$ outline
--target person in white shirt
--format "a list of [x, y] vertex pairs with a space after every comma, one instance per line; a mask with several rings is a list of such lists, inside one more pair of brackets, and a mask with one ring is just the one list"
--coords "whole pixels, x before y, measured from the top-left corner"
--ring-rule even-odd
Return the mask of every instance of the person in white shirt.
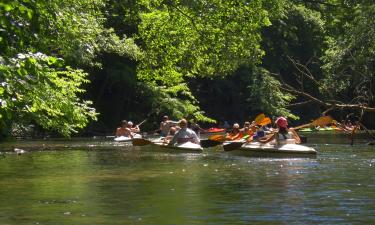
[[169, 145], [175, 146], [173, 145], [178, 144], [182, 144], [187, 142], [191, 142], [196, 144], [200, 144], [200, 141], [196, 133], [191, 129], [186, 126], [188, 125], [186, 119], [182, 119], [179, 121], [179, 125], [181, 128], [174, 136], [170, 142]]

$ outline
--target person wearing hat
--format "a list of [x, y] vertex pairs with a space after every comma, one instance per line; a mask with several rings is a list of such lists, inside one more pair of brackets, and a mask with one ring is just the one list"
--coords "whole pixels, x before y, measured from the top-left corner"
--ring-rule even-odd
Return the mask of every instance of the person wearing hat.
[[160, 129], [159, 127], [160, 133], [160, 134], [162, 137], [166, 137], [168, 134], [170, 130], [170, 128], [175, 126], [178, 125], [178, 122], [170, 120], [169, 121], [169, 117], [165, 115], [163, 118], [162, 122], [160, 124]]
[[301, 142], [300, 138], [296, 132], [293, 128], [288, 128], [288, 123], [286, 118], [284, 117], [278, 117], [275, 122], [278, 128], [276, 132], [271, 136], [265, 139], [260, 139], [259, 142], [263, 143], [267, 143], [273, 140], [276, 140], [276, 143], [279, 144], [289, 143], [292, 141], [297, 144], [300, 144]]
[[179, 125], [181, 129], [177, 131], [177, 132], [169, 143], [169, 145], [175, 146], [173, 145], [178, 144], [182, 144], [187, 142], [191, 142], [196, 144], [200, 144], [200, 141], [196, 133], [191, 129], [187, 127], [188, 124], [186, 119], [182, 119], [179, 121]]

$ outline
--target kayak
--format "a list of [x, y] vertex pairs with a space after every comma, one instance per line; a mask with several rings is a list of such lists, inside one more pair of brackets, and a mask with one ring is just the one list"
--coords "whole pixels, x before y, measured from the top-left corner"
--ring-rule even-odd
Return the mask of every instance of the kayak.
[[200, 152], [204, 149], [201, 146], [201, 145], [190, 142], [187, 142], [182, 144], [178, 144], [174, 146], [168, 145], [167, 143], [159, 142], [155, 142], [151, 144], [164, 148], [177, 150], [188, 151], [196, 152]]
[[291, 155], [316, 155], [317, 151], [313, 148], [299, 144], [294, 144], [290, 143], [279, 145], [274, 144], [270, 143], [250, 142], [251, 143], [246, 143], [242, 145], [242, 146], [235, 150], [233, 150], [233, 152], [244, 153], [254, 153], [257, 155], [262, 154], [266, 154]]
[[142, 138], [142, 136], [138, 134], [136, 134], [132, 137], [134, 138], [123, 136], [116, 137], [115, 136], [114, 141], [119, 142], [128, 142], [133, 140], [134, 139], [138, 139]]
[[340, 131], [342, 130], [332, 127], [324, 127], [322, 128], [308, 128], [300, 129], [299, 132], [312, 132], [327, 131]]
[[223, 132], [226, 130], [223, 128], [218, 128], [212, 127], [214, 128], [210, 128], [206, 130], [201, 132], [202, 133], [218, 133]]

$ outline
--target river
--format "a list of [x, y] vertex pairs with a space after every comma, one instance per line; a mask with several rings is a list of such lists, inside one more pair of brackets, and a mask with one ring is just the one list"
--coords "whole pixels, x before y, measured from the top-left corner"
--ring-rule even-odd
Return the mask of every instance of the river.
[[[9, 142], [0, 144], [0, 224], [161, 224], [375, 224], [375, 147], [364, 144], [369, 141], [364, 134], [356, 137], [353, 147], [349, 145], [350, 141], [346, 135], [328, 133], [320, 134], [307, 134], [308, 145], [317, 149], [318, 153], [316, 157], [306, 158], [263, 158], [234, 155], [230, 152], [223, 152], [221, 147], [205, 149], [203, 153], [181, 153], [157, 151], [156, 147], [147, 146], [137, 147], [104, 139], [87, 139], [24, 141]], [[28, 152], [18, 155], [13, 153], [13, 148], [22, 148]]]

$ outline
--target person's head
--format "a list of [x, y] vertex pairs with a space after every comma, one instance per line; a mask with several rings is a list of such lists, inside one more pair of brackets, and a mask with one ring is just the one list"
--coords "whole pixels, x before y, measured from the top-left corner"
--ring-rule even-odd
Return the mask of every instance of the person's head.
[[129, 121], [128, 123], [127, 121], [127, 126], [129, 127], [133, 127], [133, 122]]
[[235, 129], [239, 129], [240, 127], [238, 123], [234, 123], [233, 126], [234, 131]]
[[170, 118], [166, 115], [164, 116], [163, 117], [163, 121], [166, 121]]
[[126, 127], [127, 125], [127, 120], [123, 120], [122, 119], [121, 124], [122, 127]]
[[284, 128], [285, 130], [288, 126], [288, 123], [286, 118], [284, 117], [278, 117], [275, 122], [276, 124], [279, 128]]
[[244, 128], [247, 128], [245, 127], [249, 128], [250, 126], [250, 122], [249, 121], [245, 121], [244, 124]]
[[183, 128], [187, 127], [187, 120], [186, 119], [182, 119], [179, 121], [179, 125], [182, 129]]

